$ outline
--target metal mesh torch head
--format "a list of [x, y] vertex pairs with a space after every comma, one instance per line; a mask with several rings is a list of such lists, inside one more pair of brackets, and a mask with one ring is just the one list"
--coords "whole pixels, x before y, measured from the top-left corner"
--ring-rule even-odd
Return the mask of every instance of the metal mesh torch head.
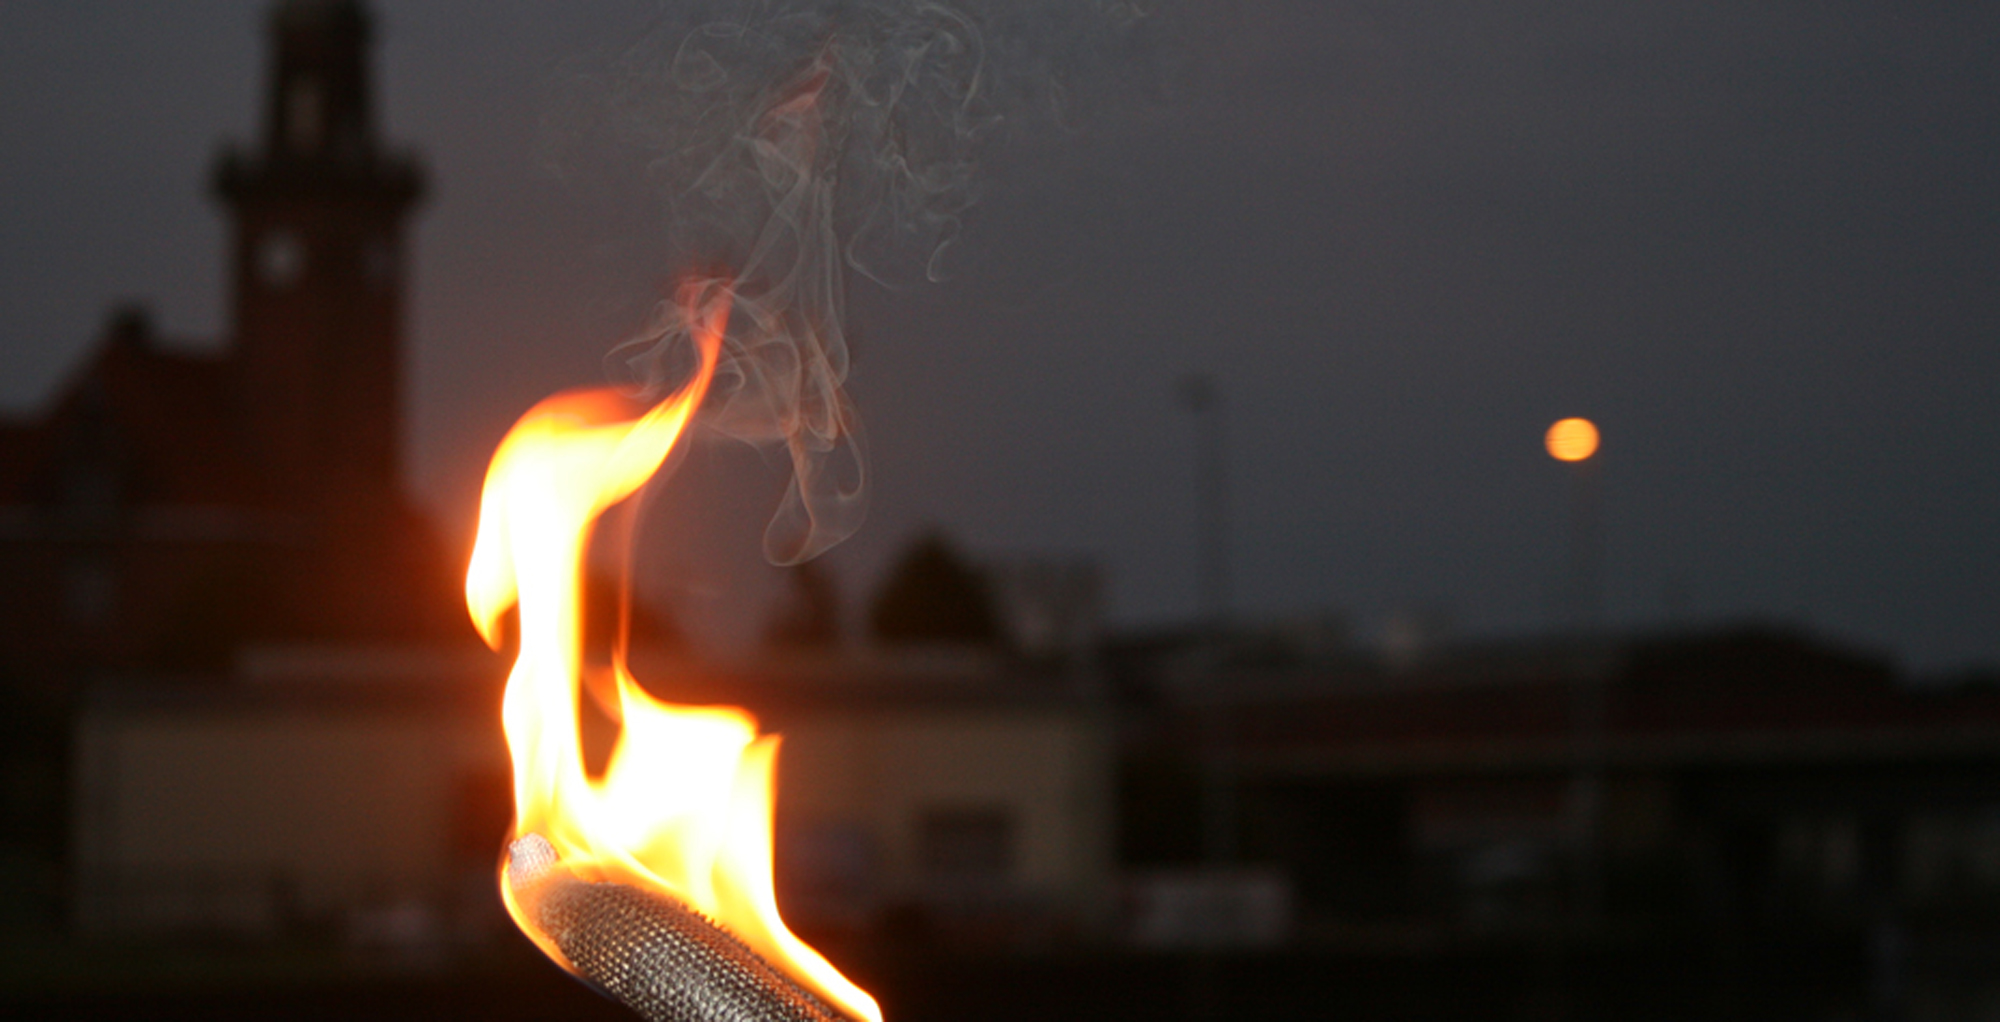
[[551, 844], [538, 835], [529, 835], [510, 845], [507, 881], [517, 904], [541, 934], [561, 952], [572, 971], [653, 1022], [846, 1022], [842, 1017], [734, 936], [675, 898], [620, 884], [582, 882], [562, 867]]

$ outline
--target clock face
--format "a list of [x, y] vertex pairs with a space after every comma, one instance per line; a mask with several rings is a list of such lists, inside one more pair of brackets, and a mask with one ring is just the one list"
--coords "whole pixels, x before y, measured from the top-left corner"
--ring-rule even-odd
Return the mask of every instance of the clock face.
[[275, 288], [286, 287], [297, 281], [305, 271], [306, 253], [304, 244], [289, 231], [279, 230], [266, 235], [259, 244], [256, 257], [258, 275], [268, 285]]

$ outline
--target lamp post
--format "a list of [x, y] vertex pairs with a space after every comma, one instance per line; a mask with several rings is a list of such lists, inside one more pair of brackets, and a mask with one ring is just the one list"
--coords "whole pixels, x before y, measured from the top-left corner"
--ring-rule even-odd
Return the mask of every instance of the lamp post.
[[[1227, 694], [1220, 691], [1229, 611], [1229, 577], [1227, 557], [1227, 517], [1226, 438], [1224, 408], [1218, 386], [1211, 374], [1197, 373], [1182, 378], [1178, 394], [1194, 420], [1196, 456], [1195, 502], [1197, 514], [1196, 543], [1199, 609], [1208, 677], [1198, 727], [1202, 857], [1217, 884], [1236, 857], [1236, 780], [1233, 717]], [[1186, 973], [1187, 1017], [1199, 1020], [1228, 1018], [1225, 990], [1218, 961], [1211, 949], [1201, 952]], [[1213, 901], [1206, 911], [1218, 915], [1206, 924], [1228, 932], [1232, 910], [1225, 901]], [[1208, 891], [1207, 898], [1218, 899], [1220, 889]]]
[[[1196, 488], [1198, 577], [1200, 610], [1212, 664], [1218, 664], [1229, 612], [1225, 454], [1225, 418], [1219, 388], [1209, 374], [1194, 374], [1184, 378], [1179, 389], [1181, 399], [1195, 419], [1197, 458]], [[1207, 695], [1215, 700], [1202, 715], [1201, 803], [1203, 857], [1212, 864], [1226, 864], [1235, 858], [1236, 815], [1233, 728], [1226, 695], [1217, 691], [1220, 676], [1210, 675]]]
[[1601, 609], [1601, 553], [1600, 504], [1596, 454], [1600, 446], [1600, 434], [1594, 423], [1585, 418], [1565, 418], [1552, 425], [1544, 436], [1545, 448], [1552, 457], [1571, 466], [1571, 506], [1566, 597], [1567, 625], [1580, 633], [1597, 627]]
[[[1601, 834], [1606, 765], [1607, 699], [1601, 667], [1586, 659], [1576, 664], [1572, 692], [1573, 747], [1570, 810], [1577, 850], [1573, 918], [1579, 932], [1593, 932], [1601, 920], [1604, 886]], [[1601, 608], [1601, 542], [1597, 458], [1601, 437], [1595, 424], [1585, 418], [1565, 418], [1552, 425], [1543, 437], [1550, 457], [1570, 465], [1572, 491], [1568, 585], [1568, 624], [1577, 638], [1585, 638], [1598, 627]]]

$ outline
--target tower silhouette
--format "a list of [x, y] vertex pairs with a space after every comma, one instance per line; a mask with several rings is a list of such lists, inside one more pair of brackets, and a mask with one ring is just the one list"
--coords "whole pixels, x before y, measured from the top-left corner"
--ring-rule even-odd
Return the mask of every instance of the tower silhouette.
[[367, 62], [372, 25], [354, 0], [291, 0], [276, 9], [270, 23], [273, 47], [262, 138], [254, 150], [226, 149], [216, 167], [213, 187], [233, 216], [234, 327], [243, 427], [266, 479], [293, 498], [344, 514], [379, 515], [399, 483], [404, 224], [423, 187], [414, 159], [385, 151], [377, 135]]
[[455, 594], [455, 567], [401, 490], [400, 462], [406, 225], [424, 190], [418, 161], [385, 145], [377, 131], [370, 75], [371, 19], [358, 0], [284, 0], [271, 10], [264, 118], [255, 144], [222, 149], [212, 184], [232, 223], [232, 337], [217, 355], [159, 338], [143, 307], [119, 306], [102, 340], [42, 415], [0, 427], [0, 600], [0, 689], [59, 704], [83, 680], [102, 670], [219, 673], [246, 646], [271, 643], [396, 643], [472, 637]]

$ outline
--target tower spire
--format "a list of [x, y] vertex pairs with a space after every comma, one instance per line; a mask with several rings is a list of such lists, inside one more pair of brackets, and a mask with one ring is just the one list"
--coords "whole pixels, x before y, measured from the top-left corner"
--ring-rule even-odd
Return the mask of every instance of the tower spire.
[[274, 10], [269, 25], [276, 58], [267, 99], [263, 156], [268, 160], [361, 162], [373, 154], [372, 90], [365, 59], [373, 25], [365, 10], [355, 0], [288, 0]]
[[385, 147], [374, 123], [370, 62], [372, 20], [359, 0], [284, 0], [271, 10], [263, 137], [251, 148], [226, 147], [215, 169], [214, 188], [233, 218], [235, 343], [244, 426], [263, 474], [284, 501], [331, 514], [388, 506], [399, 493], [404, 223], [423, 190], [422, 174], [414, 158]]

